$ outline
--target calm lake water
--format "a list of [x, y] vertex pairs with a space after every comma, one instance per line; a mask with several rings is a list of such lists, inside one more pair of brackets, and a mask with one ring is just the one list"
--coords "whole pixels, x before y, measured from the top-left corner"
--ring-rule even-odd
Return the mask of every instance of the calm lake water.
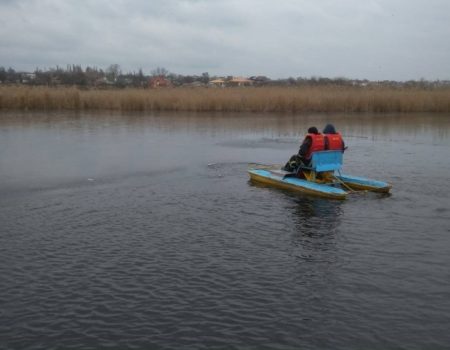
[[[450, 349], [450, 116], [368, 116], [307, 116], [178, 114], [174, 115], [0, 114], [0, 349], [409, 349]], [[392, 195], [356, 194], [344, 201], [320, 199], [251, 184], [248, 180], [247, 162], [283, 163], [295, 152], [308, 125], [321, 127], [332, 121], [343, 134], [349, 148], [345, 154], [344, 172], [392, 182]]]

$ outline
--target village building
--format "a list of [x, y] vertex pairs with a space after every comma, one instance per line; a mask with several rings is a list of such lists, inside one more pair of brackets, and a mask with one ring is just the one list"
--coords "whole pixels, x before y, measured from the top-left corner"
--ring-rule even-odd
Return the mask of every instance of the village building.
[[229, 86], [239, 86], [237, 87], [245, 86], [249, 86], [253, 85], [253, 81], [249, 79], [242, 77], [233, 77], [232, 79], [227, 82]]
[[187, 83], [182, 84], [182, 87], [188, 87], [193, 88], [204, 87], [206, 86], [203, 82], [197, 81], [193, 81], [195, 82]]
[[114, 85], [114, 82], [110, 81], [107, 77], [102, 77], [95, 79], [93, 85], [97, 87], [103, 87], [110, 86]]
[[19, 75], [20, 73], [20, 82], [24, 84], [28, 84], [36, 80], [36, 75], [35, 73], [23, 72], [18, 72]]
[[248, 79], [253, 82], [253, 86], [262, 86], [267, 85], [270, 83], [270, 79], [268, 77], [264, 76], [253, 76]]
[[218, 78], [220, 79], [216, 79], [209, 81], [209, 85], [215, 87], [225, 87], [226, 83], [225, 80]]
[[172, 83], [167, 79], [163, 76], [156, 76], [149, 79], [148, 86], [150, 88], [157, 88], [168, 87], [172, 87]]

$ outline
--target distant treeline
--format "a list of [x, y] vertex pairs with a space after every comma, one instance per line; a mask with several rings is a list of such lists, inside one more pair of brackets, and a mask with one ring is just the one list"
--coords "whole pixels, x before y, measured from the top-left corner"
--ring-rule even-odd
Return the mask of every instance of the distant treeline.
[[205, 87], [189, 88], [185, 87], [153, 89], [132, 88], [120, 89], [89, 89], [77, 87], [58, 87], [14, 85], [0, 85], [0, 110], [61, 111], [80, 111], [103, 110], [128, 111], [169, 111], [222, 112], [276, 112], [299, 113], [408, 113], [418, 112], [435, 113], [450, 113], [450, 87], [439, 87], [432, 88], [371, 86], [367, 87], [353, 86], [271, 86], [235, 88], [209, 88]]
[[[104, 70], [96, 67], [87, 67], [83, 69], [80, 65], [69, 65], [65, 68], [58, 67], [45, 70], [37, 69], [33, 72], [27, 72], [17, 71], [12, 68], [7, 69], [0, 66], [0, 84], [7, 85], [13, 85], [18, 84], [36, 86], [74, 86], [82, 88], [147, 88], [153, 76], [163, 77], [173, 87], [194, 87], [211, 86], [210, 82], [221, 78], [225, 83], [233, 78], [232, 76], [221, 77], [211, 76], [206, 72], [199, 75], [184, 75], [171, 73], [163, 68], [157, 68], [147, 75], [140, 69], [135, 72], [124, 73], [118, 64], [113, 64]], [[248, 78], [252, 86], [352, 86], [367, 87], [380, 86], [398, 88], [413, 88], [428, 89], [450, 87], [450, 80], [427, 81], [423, 79], [399, 82], [386, 80], [382, 81], [375, 81], [341, 78], [307, 77], [292, 77], [285, 79], [271, 79], [265, 76], [253, 76]]]

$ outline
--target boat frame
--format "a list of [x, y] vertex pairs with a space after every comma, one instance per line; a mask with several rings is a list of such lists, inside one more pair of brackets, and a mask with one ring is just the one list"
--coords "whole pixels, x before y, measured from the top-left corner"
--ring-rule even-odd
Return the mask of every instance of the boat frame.
[[327, 198], [340, 199], [345, 199], [351, 193], [372, 191], [373, 192], [388, 193], [392, 186], [388, 183], [367, 178], [341, 174], [341, 170], [343, 162], [343, 151], [322, 151], [313, 153], [310, 167], [302, 165], [294, 172], [288, 172], [280, 169], [280, 167], [267, 165], [253, 167], [249, 167], [248, 171], [251, 180], [257, 182], [288, 190], [292, 190], [303, 193]]

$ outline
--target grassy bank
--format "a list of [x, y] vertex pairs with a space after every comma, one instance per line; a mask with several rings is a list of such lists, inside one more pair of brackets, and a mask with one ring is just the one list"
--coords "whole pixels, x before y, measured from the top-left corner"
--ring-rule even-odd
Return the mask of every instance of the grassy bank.
[[1, 86], [0, 91], [0, 110], [79, 110], [158, 111], [201, 111], [290, 112], [294, 113], [311, 112], [363, 112], [380, 113], [429, 112], [450, 113], [450, 88], [444, 88], [428, 90], [415, 88], [403, 89], [380, 87], [381, 88], [327, 86], [323, 87], [291, 87], [227, 88], [223, 89], [203, 88], [134, 89], [114, 90], [82, 90], [75, 88], [57, 87], [59, 88], [15, 86]]

